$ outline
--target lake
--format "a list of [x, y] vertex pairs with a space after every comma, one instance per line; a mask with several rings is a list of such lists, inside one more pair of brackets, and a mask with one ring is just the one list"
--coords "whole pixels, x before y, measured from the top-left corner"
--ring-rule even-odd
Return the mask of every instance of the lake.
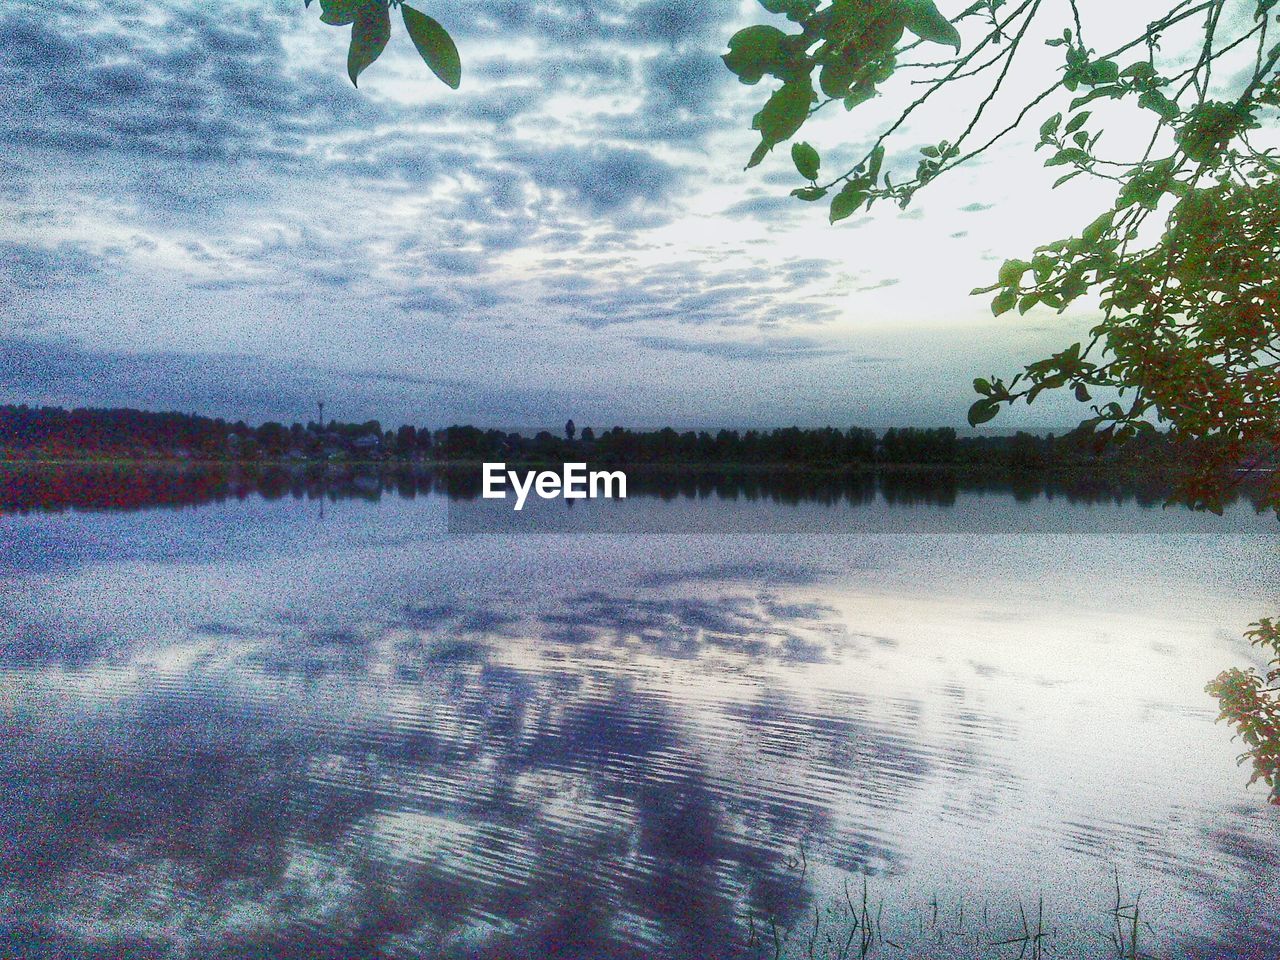
[[1276, 957], [1280, 940], [1280, 810], [1235, 762], [1240, 749], [1203, 686], [1225, 668], [1259, 663], [1240, 635], [1251, 621], [1280, 611], [1279, 525], [1241, 499], [1222, 518], [1162, 506], [1158, 491], [1110, 483], [984, 482], [937, 475], [833, 479], [700, 477], [637, 482], [628, 501], [545, 505], [513, 519], [468, 487], [414, 474], [220, 473], [97, 468], [0, 473], [0, 956], [27, 958], [643, 958], [1057, 956], [1117, 956], [1116, 936], [1158, 957]]

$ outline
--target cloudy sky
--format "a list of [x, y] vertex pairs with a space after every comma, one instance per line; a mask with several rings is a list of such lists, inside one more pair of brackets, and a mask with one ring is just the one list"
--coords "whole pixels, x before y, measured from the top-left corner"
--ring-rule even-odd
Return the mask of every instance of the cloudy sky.
[[[1023, 139], [925, 193], [906, 214], [887, 207], [828, 227], [825, 208], [787, 199], [797, 180], [785, 147], [752, 171], [742, 169], [755, 139], [748, 127], [765, 89], [740, 85], [718, 59], [733, 31], [766, 17], [755, 3], [722, 0], [420, 0], [457, 38], [465, 66], [461, 90], [453, 93], [428, 73], [397, 23], [390, 48], [353, 89], [344, 72], [347, 29], [324, 26], [299, 0], [201, 2], [114, 0], [7, 0], [0, 8], [0, 71], [7, 93], [0, 119], [0, 275], [6, 320], [0, 328], [0, 401], [180, 408], [252, 420], [306, 420], [320, 397], [337, 418], [533, 427], [558, 423], [702, 426], [963, 424], [973, 376], [1008, 372], [1078, 338], [1091, 316], [994, 318], [969, 289], [992, 281], [999, 262], [1087, 224], [1099, 197], [1087, 185], [1049, 192], [1057, 170], [1041, 170]], [[888, 98], [805, 132], [832, 165], [867, 147], [873, 122], [901, 101]], [[897, 167], [913, 170], [919, 146], [955, 134], [955, 104], [942, 103], [901, 136]], [[997, 421], [996, 427], [1071, 425], [1081, 410], [1053, 403]], [[1059, 54], [1035, 53], [1025, 69], [1050, 79]], [[1133, 22], [1149, 20], [1151, 4], [1134, 4]], [[949, 16], [965, 4], [938, 0]]]

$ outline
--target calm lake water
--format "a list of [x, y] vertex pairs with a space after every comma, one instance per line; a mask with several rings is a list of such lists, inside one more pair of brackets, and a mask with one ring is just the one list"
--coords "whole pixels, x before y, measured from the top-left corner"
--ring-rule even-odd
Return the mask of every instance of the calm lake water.
[[1223, 669], [1258, 662], [1239, 635], [1251, 621], [1280, 610], [1279, 526], [1240, 502], [1223, 519], [1164, 508], [1150, 491], [892, 479], [809, 485], [653, 484], [623, 503], [544, 511], [510, 532], [478, 533], [471, 494], [404, 477], [303, 480], [83, 472], [0, 474], [0, 956], [24, 958], [700, 958], [860, 956], [864, 886], [875, 957], [1019, 956], [1023, 912], [1055, 956], [1115, 956], [1113, 909], [1139, 901], [1140, 950], [1162, 958], [1280, 956], [1280, 812], [1235, 764], [1238, 751], [1203, 685]]

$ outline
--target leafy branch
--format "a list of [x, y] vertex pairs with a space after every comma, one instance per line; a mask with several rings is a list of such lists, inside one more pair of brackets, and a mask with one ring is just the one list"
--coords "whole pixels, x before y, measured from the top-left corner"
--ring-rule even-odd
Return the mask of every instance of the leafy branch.
[[[1239, 462], [1280, 446], [1280, 219], [1280, 155], [1252, 145], [1250, 133], [1275, 124], [1278, 45], [1267, 44], [1274, 0], [1260, 0], [1253, 22], [1233, 23], [1224, 37], [1224, 0], [1182, 0], [1116, 48], [1102, 55], [1084, 44], [1081, 12], [1075, 2], [981, 0], [946, 22], [931, 0], [832, 0], [828, 3], [761, 0], [762, 6], [799, 26], [796, 34], [766, 24], [748, 28], [731, 38], [725, 64], [746, 84], [770, 77], [782, 81], [754, 119], [761, 138], [748, 167], [800, 131], [809, 118], [837, 98], [851, 111], [878, 95], [892, 96], [892, 79], [915, 70], [926, 75], [908, 83], [925, 87], [874, 135], [861, 162], [821, 183], [822, 155], [809, 141], [793, 145], [792, 160], [807, 184], [792, 191], [802, 201], [828, 200], [833, 224], [886, 199], [906, 208], [919, 190], [981, 155], [1014, 131], [1051, 97], [1071, 95], [1066, 107], [1041, 122], [1036, 150], [1048, 150], [1044, 166], [1061, 169], [1054, 190], [1083, 175], [1115, 185], [1115, 201], [1092, 215], [1079, 235], [1042, 245], [1027, 258], [1006, 260], [995, 283], [974, 291], [991, 294], [994, 315], [1046, 306], [1061, 313], [1082, 302], [1101, 307], [1103, 318], [1083, 341], [1029, 366], [1010, 379], [977, 378], [970, 424], [985, 424], [1012, 402], [1032, 402], [1047, 390], [1069, 389], [1093, 414], [1082, 423], [1103, 446], [1163, 427], [1188, 442], [1192, 465], [1182, 494], [1193, 504], [1219, 510]], [[918, 149], [914, 176], [894, 182], [887, 157], [895, 136], [935, 94], [963, 82], [983, 82], [956, 132]], [[1027, 100], [1005, 89], [1016, 57], [1033, 35], [1033, 23], [1063, 57], [1056, 78]], [[1093, 112], [1099, 102], [1132, 106], [1132, 124], [1150, 122], [1151, 133], [1142, 157], [1100, 153], [1105, 129]], [[1257, 44], [1253, 70], [1231, 100], [1210, 100], [1213, 66], [1249, 42]], [[1190, 56], [1165, 56], [1162, 43], [1175, 28], [1201, 31]], [[907, 62], [901, 55], [923, 43], [952, 46], [958, 55], [941, 60]], [[1013, 118], [966, 150], [998, 103]], [[813, 108], [815, 71], [826, 99]], [[964, 54], [961, 26], [975, 41]], [[1045, 17], [1065, 17], [1057, 33]], [[1157, 232], [1147, 225], [1155, 215], [1164, 221]], [[1280, 508], [1280, 485], [1272, 500]]]
[[1252, 644], [1268, 651], [1271, 657], [1265, 676], [1254, 670], [1233, 669], [1225, 672], [1207, 686], [1207, 692], [1219, 699], [1220, 713], [1219, 720], [1228, 720], [1236, 729], [1236, 736], [1248, 747], [1240, 758], [1241, 763], [1252, 762], [1254, 770], [1249, 783], [1262, 781], [1272, 788], [1271, 803], [1280, 804], [1280, 695], [1280, 689], [1276, 685], [1280, 680], [1280, 622], [1266, 619], [1254, 624], [1246, 635]]
[[[320, 0], [321, 22], [333, 26], [351, 26], [351, 34], [347, 62], [348, 74], [353, 84], [358, 86], [359, 75], [380, 57], [388, 45], [391, 34], [391, 8], [399, 8], [405, 30], [424, 62], [439, 79], [451, 88], [457, 89], [461, 81], [461, 60], [454, 41], [439, 22], [401, 0]], [[313, 0], [304, 0], [305, 6], [309, 8]]]

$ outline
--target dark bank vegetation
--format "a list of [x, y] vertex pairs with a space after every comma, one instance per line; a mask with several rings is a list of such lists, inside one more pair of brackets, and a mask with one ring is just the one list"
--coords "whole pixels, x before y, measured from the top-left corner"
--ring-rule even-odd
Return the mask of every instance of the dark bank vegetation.
[[[587, 461], [611, 465], [796, 467], [820, 469], [904, 465], [993, 468], [1009, 470], [1116, 465], [1154, 469], [1174, 467], [1188, 456], [1187, 445], [1159, 432], [1135, 436], [1128, 444], [1099, 446], [1092, 434], [1078, 430], [1062, 435], [960, 436], [951, 428], [892, 428], [881, 433], [860, 427], [784, 428], [764, 430], [634, 430], [616, 426], [602, 431], [569, 425], [562, 435], [508, 431], [456, 425], [436, 429], [410, 425], [385, 430], [379, 421], [250, 425], [196, 415], [121, 409], [64, 409], [56, 407], [0, 406], [0, 458], [15, 460], [175, 460], [241, 462], [430, 462], [439, 463]], [[1256, 460], [1243, 462], [1245, 467], [1261, 465]]]

